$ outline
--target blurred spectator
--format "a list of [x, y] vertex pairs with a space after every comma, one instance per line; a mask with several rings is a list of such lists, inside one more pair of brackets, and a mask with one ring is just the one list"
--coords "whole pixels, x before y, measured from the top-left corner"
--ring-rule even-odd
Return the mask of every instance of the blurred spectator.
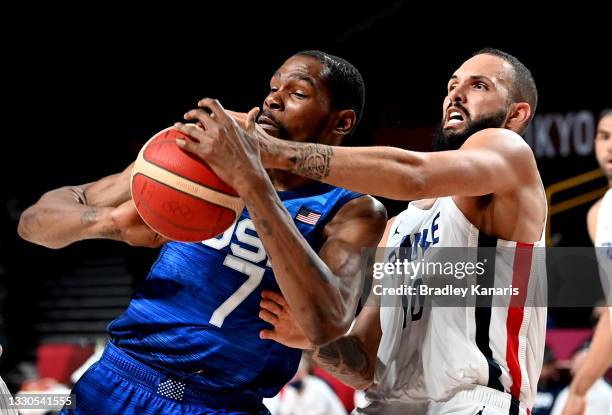
[[355, 407], [355, 389], [343, 383], [335, 377], [330, 374], [322, 368], [315, 365], [312, 372], [316, 376], [322, 379], [329, 384], [329, 385], [338, 397], [342, 403], [346, 411], [350, 413]]
[[311, 353], [303, 352], [298, 370], [293, 378], [281, 391], [276, 397], [268, 400], [264, 400], [264, 404], [268, 407], [272, 415], [346, 415], [347, 413], [339, 399], [327, 383], [318, 377], [311, 375], [312, 361]]
[[545, 347], [543, 365], [540, 377], [538, 382], [537, 393], [532, 412], [533, 415], [549, 415], [553, 407], [555, 400], [563, 388], [561, 381], [557, 359], [550, 347], [547, 344]]
[[[585, 400], [584, 415], [609, 415], [612, 404], [612, 389], [602, 377], [599, 377], [588, 390], [585, 395]], [[570, 368], [570, 372], [574, 378], [586, 362], [588, 354], [588, 347], [582, 347], [573, 355]], [[551, 415], [561, 415], [570, 394], [570, 385], [560, 392], [551, 411]]]

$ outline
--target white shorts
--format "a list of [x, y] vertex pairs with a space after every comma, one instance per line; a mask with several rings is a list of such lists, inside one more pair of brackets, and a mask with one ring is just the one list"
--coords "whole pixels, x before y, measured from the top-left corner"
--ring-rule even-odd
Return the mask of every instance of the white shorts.
[[427, 414], [432, 415], [454, 414], [457, 415], [529, 415], [532, 413], [517, 402], [512, 403], [512, 395], [482, 386], [477, 386], [473, 389], [457, 392], [452, 398], [445, 402], [431, 402]]

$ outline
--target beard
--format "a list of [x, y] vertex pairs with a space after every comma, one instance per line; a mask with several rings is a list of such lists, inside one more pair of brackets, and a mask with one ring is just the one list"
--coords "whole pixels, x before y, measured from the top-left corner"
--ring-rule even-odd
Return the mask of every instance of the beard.
[[507, 114], [505, 110], [500, 110], [499, 112], [488, 115], [485, 115], [473, 120], [467, 117], [465, 128], [461, 131], [453, 131], [452, 129], [444, 130], [443, 125], [444, 121], [442, 121], [435, 134], [432, 146], [433, 151], [458, 150], [468, 138], [475, 133], [481, 130], [489, 128], [502, 128], [505, 122]]

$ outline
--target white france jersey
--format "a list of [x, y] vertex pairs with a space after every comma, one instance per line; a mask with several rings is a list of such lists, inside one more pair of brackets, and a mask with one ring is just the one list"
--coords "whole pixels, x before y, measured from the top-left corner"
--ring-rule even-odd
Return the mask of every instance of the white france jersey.
[[[600, 267], [600, 271], [603, 271], [603, 275], [601, 275], [602, 282], [607, 299], [607, 305], [612, 304], [612, 226], [612, 189], [609, 189], [605, 194], [601, 202], [598, 214], [595, 238], [595, 247], [607, 247], [607, 250], [598, 250], [598, 259]], [[612, 307], [609, 307], [610, 313], [610, 321], [612, 326]]]
[[[505, 247], [489, 255], [489, 261], [496, 261], [490, 268], [495, 270], [495, 283], [525, 287], [522, 303], [513, 301], [514, 307], [432, 307], [426, 303], [420, 305], [416, 296], [412, 296], [410, 306], [405, 308], [401, 296], [385, 297], [385, 305], [380, 308], [380, 320], [383, 333], [378, 351], [374, 382], [365, 394], [369, 405], [356, 411], [365, 414], [423, 414], [427, 409], [427, 402], [448, 400], [459, 391], [481, 385], [511, 395], [520, 402], [523, 408], [531, 408], [536, 395], [536, 388], [543, 360], [546, 326], [546, 307], [524, 307], [526, 300], [530, 304], [545, 304], [545, 288], [542, 282], [546, 281], [544, 231], [539, 241], [532, 244], [526, 244], [503, 240], [483, 234], [469, 222], [450, 196], [436, 199], [411, 202], [406, 210], [398, 215], [389, 232], [386, 255], [396, 247], [404, 246], [409, 237], [411, 246], [422, 244], [433, 247]], [[399, 285], [403, 281], [393, 280], [392, 285]], [[406, 276], [405, 284], [413, 284]], [[469, 250], [480, 254], [480, 249]], [[389, 301], [394, 302], [394, 307], [389, 306]]]

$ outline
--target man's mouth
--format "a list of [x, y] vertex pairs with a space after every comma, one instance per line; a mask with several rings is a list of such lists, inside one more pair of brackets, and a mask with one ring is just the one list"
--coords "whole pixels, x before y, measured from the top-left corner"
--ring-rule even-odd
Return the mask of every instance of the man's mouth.
[[444, 126], [445, 128], [457, 126], [465, 122], [467, 117], [463, 111], [455, 107], [447, 109], [445, 120], [446, 120]]
[[265, 130], [279, 131], [281, 129], [279, 125], [276, 121], [269, 117], [264, 114], [263, 114], [258, 117], [257, 122], [261, 127]]

